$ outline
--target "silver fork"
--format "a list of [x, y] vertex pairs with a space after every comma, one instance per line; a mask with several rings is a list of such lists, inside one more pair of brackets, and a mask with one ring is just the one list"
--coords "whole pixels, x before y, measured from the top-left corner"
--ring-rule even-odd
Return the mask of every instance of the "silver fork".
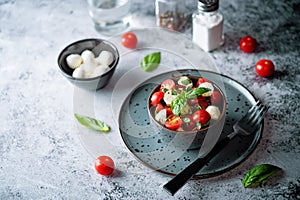
[[238, 134], [247, 135], [253, 134], [256, 130], [258, 126], [261, 122], [263, 119], [264, 114], [266, 113], [269, 107], [265, 106], [258, 100], [255, 105], [252, 106], [245, 116], [244, 116], [232, 126], [234, 131], [228, 135], [227, 136], [230, 140]]
[[257, 129], [259, 124], [262, 122], [264, 114], [267, 112], [268, 108], [269, 107], [265, 106], [258, 100], [255, 105], [252, 106], [246, 114], [238, 121], [233, 125], [233, 132], [229, 134], [223, 139], [217, 143], [214, 147], [206, 156], [198, 158], [194, 161], [187, 167], [162, 187], [170, 194], [173, 195], [193, 176], [201, 169], [202, 169], [204, 165], [222, 150], [231, 140], [233, 138], [238, 134], [247, 135], [253, 134]]

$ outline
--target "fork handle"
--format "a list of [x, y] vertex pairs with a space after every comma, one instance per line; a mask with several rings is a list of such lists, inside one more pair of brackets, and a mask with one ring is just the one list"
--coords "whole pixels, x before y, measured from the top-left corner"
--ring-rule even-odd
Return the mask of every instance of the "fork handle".
[[182, 171], [174, 177], [167, 183], [162, 187], [170, 194], [173, 195], [191, 178], [201, 169], [217, 154], [229, 143], [231, 139], [229, 137], [225, 137], [214, 146], [214, 147], [206, 156], [198, 158]]

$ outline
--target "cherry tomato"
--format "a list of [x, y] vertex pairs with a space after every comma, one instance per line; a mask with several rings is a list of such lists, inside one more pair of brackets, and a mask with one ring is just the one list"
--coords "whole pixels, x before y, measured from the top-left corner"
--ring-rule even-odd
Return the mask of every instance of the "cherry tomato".
[[158, 103], [155, 110], [155, 114], [159, 113], [160, 111], [164, 109], [164, 106], [160, 103]]
[[106, 176], [112, 174], [115, 168], [114, 163], [114, 161], [108, 156], [99, 156], [95, 161], [94, 166], [97, 172], [102, 175]]
[[198, 98], [197, 96], [198, 104], [201, 108], [202, 109], [206, 110], [205, 109], [210, 105], [209, 99], [205, 97], [201, 96], [199, 96]]
[[153, 93], [151, 97], [151, 104], [154, 106], [158, 104], [164, 96], [164, 93], [162, 91], [158, 91], [158, 92]]
[[257, 74], [262, 77], [267, 77], [271, 76], [274, 72], [275, 71], [275, 67], [272, 61], [271, 60], [263, 59], [261, 60], [260, 60], [256, 63], [255, 68]]
[[211, 118], [209, 113], [205, 110], [197, 110], [197, 111], [193, 113], [192, 118], [194, 122], [200, 122], [201, 125], [205, 125], [208, 121], [209, 123], [210, 118]]
[[246, 36], [242, 38], [241, 39], [239, 43], [240, 49], [243, 51], [247, 53], [251, 53], [252, 52], [256, 49], [257, 43], [256, 39], [250, 36]]
[[167, 115], [168, 116], [173, 115], [173, 113], [170, 107], [169, 106], [165, 106], [166, 111]]
[[170, 90], [170, 89], [174, 89], [176, 86], [175, 82], [171, 79], [166, 79], [168, 80], [163, 81], [161, 85], [160, 90], [163, 90], [164, 88]]
[[200, 84], [206, 82], [210, 82], [208, 79], [204, 78], [199, 78], [196, 84], [196, 85], [198, 88]]
[[221, 104], [222, 100], [222, 97], [219, 91], [214, 90], [211, 96], [211, 102], [214, 106], [215, 105]]
[[187, 116], [183, 117], [183, 121], [182, 128], [187, 131], [192, 131], [195, 127], [196, 124], [191, 115], [185, 115]]
[[180, 128], [180, 127], [182, 124], [182, 119], [178, 116], [172, 115], [168, 117], [165, 123], [166, 128], [167, 128], [171, 130], [175, 130], [179, 128]]
[[128, 33], [124, 33], [122, 36], [122, 44], [124, 47], [133, 49], [134, 48], [137, 46], [137, 42], [138, 42], [137, 38], [135, 34], [131, 32], [126, 32]]

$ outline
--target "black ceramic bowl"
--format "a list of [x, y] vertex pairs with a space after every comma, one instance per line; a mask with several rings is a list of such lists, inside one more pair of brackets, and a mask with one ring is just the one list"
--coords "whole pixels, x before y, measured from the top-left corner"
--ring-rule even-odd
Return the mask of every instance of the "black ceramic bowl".
[[[58, 57], [58, 65], [60, 70], [65, 77], [72, 83], [78, 87], [88, 90], [97, 90], [102, 88], [106, 86], [111, 78], [114, 72], [119, 61], [119, 54], [118, 50], [115, 45], [110, 42], [106, 40], [98, 39], [90, 38], [92, 39], [86, 39], [74, 42], [66, 47], [62, 50]], [[109, 65], [110, 69], [105, 73], [99, 76], [91, 78], [75, 78], [71, 76], [74, 70], [70, 68], [67, 64], [66, 59], [68, 55], [73, 54], [81, 54], [84, 50], [88, 50], [92, 51], [95, 55], [99, 55], [101, 51], [106, 50], [112, 53], [114, 57], [114, 61]]]
[[[187, 131], [183, 130], [179, 131], [175, 130], [171, 130], [167, 128], [156, 120], [154, 114], [155, 110], [155, 106], [151, 106], [151, 98], [152, 94], [160, 90], [161, 84], [158, 85], [153, 89], [148, 98], [148, 111], [151, 123], [156, 129], [162, 135], [165, 142], [169, 143], [175, 146], [187, 149], [195, 149], [200, 147], [204, 139], [209, 130], [211, 134], [216, 131], [222, 131], [224, 123], [225, 116], [226, 110], [226, 99], [224, 94], [222, 90], [214, 82], [210, 81], [214, 87], [214, 90], [218, 91], [221, 96], [220, 101], [216, 106], [220, 108], [220, 117], [216, 120], [212, 120], [208, 126], [204, 127], [199, 130], [195, 130]], [[198, 79], [203, 77], [191, 76], [186, 76], [191, 79], [194, 86]], [[173, 77], [169, 79], [173, 79], [176, 83], [180, 77]]]

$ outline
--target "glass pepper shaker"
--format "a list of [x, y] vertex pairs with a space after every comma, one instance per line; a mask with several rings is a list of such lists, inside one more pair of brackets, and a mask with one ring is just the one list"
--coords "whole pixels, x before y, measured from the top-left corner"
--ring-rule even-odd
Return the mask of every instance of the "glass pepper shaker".
[[205, 51], [211, 51], [217, 48], [223, 44], [223, 15], [218, 12], [219, 4], [219, 0], [198, 0], [198, 7], [197, 11], [193, 14], [192, 19], [193, 29], [192, 33], [193, 41], [198, 45]]
[[155, 4], [156, 18], [156, 22], [157, 26], [171, 30], [178, 31], [182, 29], [186, 23], [187, 17], [186, 12], [185, 1], [181, 0], [156, 0]]

